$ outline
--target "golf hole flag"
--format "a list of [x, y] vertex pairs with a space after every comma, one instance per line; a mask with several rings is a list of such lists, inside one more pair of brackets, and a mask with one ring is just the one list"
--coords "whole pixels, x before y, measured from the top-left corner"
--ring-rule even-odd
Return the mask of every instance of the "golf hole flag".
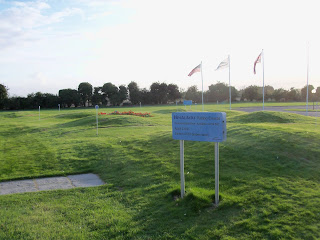
[[256, 74], [256, 65], [257, 63], [261, 63], [261, 59], [262, 51], [257, 58], [254, 63], [254, 74]]
[[200, 64], [194, 68], [188, 75], [188, 76], [192, 76], [195, 72], [200, 72], [201, 68], [201, 64]]
[[224, 60], [219, 64], [219, 65], [216, 70], [225, 68], [229, 67], [229, 58], [228, 58]]

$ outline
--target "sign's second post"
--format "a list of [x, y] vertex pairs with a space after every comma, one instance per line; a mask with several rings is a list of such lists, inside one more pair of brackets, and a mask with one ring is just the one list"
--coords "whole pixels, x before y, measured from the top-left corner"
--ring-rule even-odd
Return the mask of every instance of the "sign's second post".
[[181, 186], [181, 198], [183, 198], [185, 193], [185, 183], [184, 166], [184, 140], [180, 140], [180, 170]]
[[96, 113], [96, 135], [98, 135], [98, 112], [99, 106], [97, 105], [95, 105]]
[[219, 203], [219, 142], [215, 142], [215, 203], [217, 207]]

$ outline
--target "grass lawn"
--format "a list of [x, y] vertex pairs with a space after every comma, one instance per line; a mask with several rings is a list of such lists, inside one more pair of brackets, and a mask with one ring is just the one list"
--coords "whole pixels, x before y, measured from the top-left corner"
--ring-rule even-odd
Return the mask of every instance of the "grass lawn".
[[[10, 111], [0, 112], [0, 181], [91, 172], [98, 174], [107, 184], [99, 187], [17, 194], [0, 196], [0, 239], [315, 239], [320, 238], [320, 147], [320, 127], [314, 124], [314, 118], [291, 113], [269, 112], [246, 113], [228, 109], [229, 104], [205, 105], [205, 111], [225, 111], [227, 115], [227, 141], [220, 144], [220, 204], [218, 208], [213, 207], [214, 195], [214, 143], [185, 141], [185, 150], [186, 197], [182, 199], [176, 197], [180, 194], [179, 149], [179, 141], [171, 139], [171, 113], [175, 111], [185, 111], [185, 106], [165, 106], [122, 108], [100, 108], [99, 112], [109, 113], [116, 110], [120, 111], [151, 112], [153, 117], [145, 118], [134, 116], [100, 115], [99, 120], [99, 136], [96, 135], [95, 120], [95, 109], [42, 110], [40, 122], [38, 118], [38, 111]], [[191, 107], [193, 111], [201, 111], [201, 105]], [[234, 104], [233, 106], [251, 106], [256, 104]]]

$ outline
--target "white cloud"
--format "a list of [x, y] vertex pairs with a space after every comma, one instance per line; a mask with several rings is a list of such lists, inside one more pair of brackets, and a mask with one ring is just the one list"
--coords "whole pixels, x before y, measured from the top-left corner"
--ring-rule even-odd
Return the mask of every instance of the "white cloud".
[[109, 5], [111, 3], [118, 3], [122, 1], [123, 0], [75, 0], [75, 2], [79, 4], [79, 3], [85, 5], [89, 7], [95, 8], [99, 7], [103, 7]]
[[100, 18], [101, 18], [111, 15], [111, 12], [109, 11], [104, 11], [106, 12], [97, 13], [92, 15], [87, 18], [89, 21], [96, 20]]
[[16, 45], [17, 43], [27, 41], [31, 39], [34, 40], [41, 37], [41, 28], [50, 26], [52, 24], [61, 22], [65, 18], [77, 15], [82, 15], [83, 13], [81, 9], [75, 8], [68, 8], [48, 14], [48, 13], [44, 11], [50, 9], [50, 5], [43, 1], [38, 1], [34, 2], [13, 2], [11, 7], [0, 12], [0, 45], [2, 48], [7, 46]]
[[48, 83], [48, 78], [41, 72], [37, 72], [30, 75], [30, 80], [36, 84], [37, 86], [41, 85], [42, 86], [46, 86]]

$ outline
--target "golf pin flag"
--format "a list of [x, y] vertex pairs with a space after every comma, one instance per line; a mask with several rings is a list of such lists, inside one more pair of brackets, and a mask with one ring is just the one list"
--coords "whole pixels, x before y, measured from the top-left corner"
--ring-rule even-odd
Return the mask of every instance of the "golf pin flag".
[[256, 65], [257, 63], [261, 63], [261, 59], [262, 51], [257, 58], [254, 63], [254, 74], [256, 74]]
[[224, 60], [219, 64], [219, 65], [216, 70], [225, 68], [229, 67], [229, 58], [228, 58]]
[[200, 64], [194, 68], [188, 75], [188, 76], [192, 76], [195, 72], [200, 72], [201, 66], [201, 64]]

